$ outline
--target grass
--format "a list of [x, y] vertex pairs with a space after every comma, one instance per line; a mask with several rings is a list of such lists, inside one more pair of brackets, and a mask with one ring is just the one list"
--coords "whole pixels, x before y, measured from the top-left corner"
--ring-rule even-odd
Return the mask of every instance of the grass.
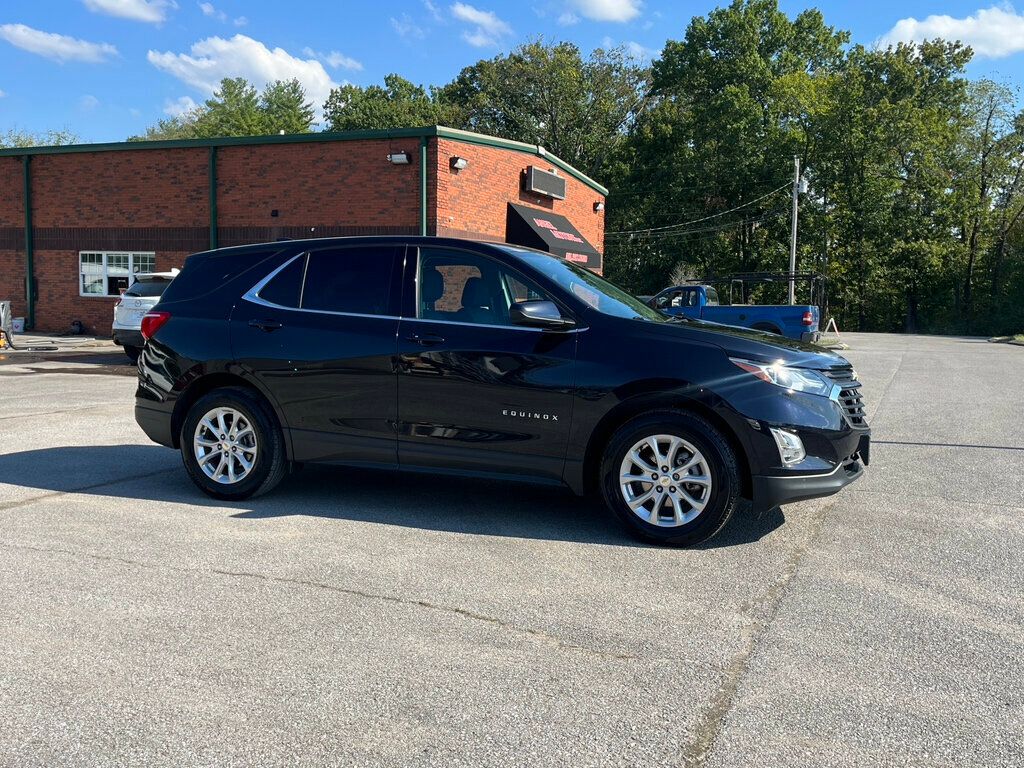
[[993, 337], [989, 339], [989, 341], [999, 343], [1007, 343], [1024, 346], [1024, 333], [1020, 334]]

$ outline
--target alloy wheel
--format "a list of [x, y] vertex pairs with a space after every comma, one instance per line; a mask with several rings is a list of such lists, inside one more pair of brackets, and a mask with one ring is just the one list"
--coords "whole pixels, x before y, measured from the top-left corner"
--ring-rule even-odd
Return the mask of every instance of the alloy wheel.
[[693, 444], [676, 435], [656, 434], [641, 439], [625, 454], [620, 467], [619, 485], [623, 500], [634, 514], [647, 523], [661, 527], [677, 527], [691, 522], [705, 509], [711, 498], [712, 480], [707, 460]]
[[208, 411], [199, 421], [196, 427], [193, 442], [193, 453], [200, 468], [207, 477], [220, 484], [231, 485], [244, 480], [251, 472], [255, 465], [258, 452], [258, 445], [255, 430], [247, 417], [236, 409], [219, 407]]

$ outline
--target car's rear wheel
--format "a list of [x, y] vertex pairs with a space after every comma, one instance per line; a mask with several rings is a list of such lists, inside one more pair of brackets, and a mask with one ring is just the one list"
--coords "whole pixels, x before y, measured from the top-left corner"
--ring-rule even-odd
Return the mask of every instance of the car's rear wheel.
[[730, 444], [714, 425], [697, 415], [681, 411], [659, 411], [639, 415], [618, 429], [609, 442], [602, 461], [600, 488], [605, 505], [633, 532], [646, 540], [665, 545], [688, 546], [707, 540], [719, 532], [729, 520], [738, 505], [741, 482], [736, 455]]
[[123, 348], [124, 352], [129, 359], [132, 363], [136, 363], [140, 356], [141, 352], [141, 348], [134, 346], [125, 345]]
[[199, 488], [215, 499], [240, 500], [268, 492], [280, 482], [287, 469], [283, 440], [274, 415], [259, 396], [246, 389], [233, 387], [214, 390], [197, 400], [190, 409], [183, 425], [180, 438], [183, 461], [190, 477]]

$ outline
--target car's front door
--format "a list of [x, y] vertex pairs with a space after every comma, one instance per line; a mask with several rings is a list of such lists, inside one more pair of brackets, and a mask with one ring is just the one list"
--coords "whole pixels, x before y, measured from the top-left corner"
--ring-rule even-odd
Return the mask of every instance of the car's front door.
[[513, 325], [508, 308], [516, 301], [550, 299], [527, 278], [492, 258], [471, 251], [423, 246], [414, 259], [410, 248], [404, 293], [408, 296], [398, 334], [399, 460], [401, 464], [561, 479], [570, 424], [578, 327], [556, 331]]
[[255, 377], [277, 401], [291, 438], [295, 461], [367, 462], [393, 465], [397, 462], [395, 356], [397, 352], [398, 294], [405, 246], [356, 244], [349, 246], [314, 249], [296, 256], [243, 297], [232, 313], [232, 342], [235, 359], [247, 374]]

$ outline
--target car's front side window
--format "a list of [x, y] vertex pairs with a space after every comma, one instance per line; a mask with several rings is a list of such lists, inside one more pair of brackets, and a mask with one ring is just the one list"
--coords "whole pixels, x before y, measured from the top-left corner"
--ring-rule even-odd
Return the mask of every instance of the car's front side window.
[[531, 300], [545, 300], [549, 297], [526, 279], [488, 258], [468, 252], [433, 248], [421, 248], [419, 254], [417, 277], [417, 298], [416, 315], [418, 319], [502, 326], [512, 326], [509, 309], [513, 303]]

